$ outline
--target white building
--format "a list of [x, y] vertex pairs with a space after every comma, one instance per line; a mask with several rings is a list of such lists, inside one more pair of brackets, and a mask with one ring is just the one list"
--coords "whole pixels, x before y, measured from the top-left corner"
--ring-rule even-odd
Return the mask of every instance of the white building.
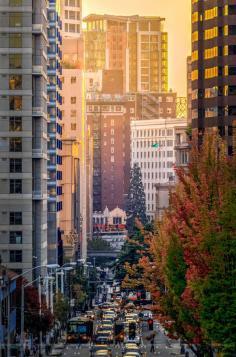
[[156, 217], [157, 205], [156, 184], [163, 184], [175, 181], [175, 173], [174, 168], [176, 161], [176, 142], [180, 141], [182, 136], [185, 137], [185, 132], [187, 125], [187, 119], [173, 119], [168, 119], [137, 120], [131, 122], [131, 167], [133, 167], [134, 163], [137, 163], [141, 169], [146, 198], [146, 202], [147, 214], [150, 220], [154, 219]]
[[125, 225], [126, 221], [126, 212], [121, 209], [118, 207], [110, 211], [109, 210], [107, 206], [103, 212], [94, 212], [93, 215], [93, 222], [94, 226], [101, 226], [106, 225], [110, 226], [115, 225]]

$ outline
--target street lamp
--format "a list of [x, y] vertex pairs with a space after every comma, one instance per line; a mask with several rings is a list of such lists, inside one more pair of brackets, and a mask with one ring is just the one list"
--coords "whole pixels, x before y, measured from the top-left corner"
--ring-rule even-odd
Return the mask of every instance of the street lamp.
[[[23, 349], [24, 343], [24, 289], [25, 287], [22, 281], [21, 288], [21, 336], [20, 341], [21, 339], [21, 356], [23, 357], [24, 355], [24, 347]], [[47, 265], [40, 265], [30, 269], [21, 274], [17, 275], [10, 279], [10, 282], [16, 281], [18, 278], [22, 278], [29, 273], [31, 273], [37, 269], [43, 269], [47, 268], [52, 269], [59, 265], [57, 264], [51, 264]], [[8, 300], [8, 327], [7, 332], [8, 330], [7, 339], [7, 345], [8, 343], [7, 350], [7, 356], [10, 357], [10, 306], [10, 298], [9, 294], [7, 298]], [[39, 312], [41, 317], [41, 283], [40, 281], [39, 287], [39, 291], [40, 295], [39, 300], [40, 310]], [[38, 278], [37, 279], [31, 282], [30, 284], [31, 284], [37, 280]], [[41, 340], [40, 343], [40, 347], [42, 343], [42, 341]], [[41, 276], [38, 277], [41, 278]], [[42, 337], [41, 334], [40, 337]]]

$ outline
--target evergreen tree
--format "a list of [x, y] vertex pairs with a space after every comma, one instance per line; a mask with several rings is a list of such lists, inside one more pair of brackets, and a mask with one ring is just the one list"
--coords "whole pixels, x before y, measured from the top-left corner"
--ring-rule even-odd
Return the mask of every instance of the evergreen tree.
[[146, 210], [146, 202], [143, 183], [142, 182], [142, 178], [141, 169], [136, 162], [131, 170], [129, 191], [128, 195], [127, 210], [126, 209], [127, 216], [127, 220], [126, 225], [130, 236], [132, 234], [135, 224], [135, 220], [138, 219], [145, 225], [147, 223]]

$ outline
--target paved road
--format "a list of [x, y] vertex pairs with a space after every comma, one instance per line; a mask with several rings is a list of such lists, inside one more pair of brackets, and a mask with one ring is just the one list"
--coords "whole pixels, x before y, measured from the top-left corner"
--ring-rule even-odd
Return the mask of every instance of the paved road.
[[[144, 352], [146, 353], [145, 357], [161, 356], [162, 357], [169, 357], [174, 355], [179, 356], [180, 348], [178, 342], [172, 341], [169, 345], [169, 341], [166, 337], [159, 329], [155, 339], [155, 352], [153, 353], [150, 352], [151, 345], [150, 344], [145, 337], [151, 333], [143, 326], [142, 332], [144, 348]], [[63, 356], [71, 357], [75, 356], [86, 357], [90, 357], [89, 349], [89, 345], [81, 345], [79, 346], [74, 344], [70, 344], [65, 347], [63, 352]], [[114, 357], [121, 357], [122, 355], [121, 348], [113, 346], [112, 349], [113, 354], [111, 355]], [[154, 330], [158, 330], [157, 325], [154, 325]]]

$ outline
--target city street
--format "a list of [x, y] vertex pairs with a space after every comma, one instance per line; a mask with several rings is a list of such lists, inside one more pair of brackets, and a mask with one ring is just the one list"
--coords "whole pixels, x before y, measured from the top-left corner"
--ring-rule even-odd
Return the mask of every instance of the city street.
[[[142, 338], [144, 346], [143, 352], [143, 356], [146, 357], [156, 356], [158, 355], [162, 357], [166, 357], [175, 355], [180, 357], [180, 347], [178, 342], [174, 341], [169, 345], [168, 343], [169, 341], [163, 333], [159, 331], [155, 340], [155, 353], [150, 352], [151, 346], [150, 342], [148, 342], [144, 337], [148, 335], [148, 331], [146, 329], [142, 329]], [[64, 350], [62, 355], [70, 357], [77, 355], [83, 357], [88, 357], [90, 354], [90, 349], [88, 344], [80, 344], [82, 345], [74, 344], [67, 344]], [[112, 357], [122, 357], [122, 349], [120, 346], [116, 346], [112, 345]], [[154, 324], [154, 329], [156, 328], [156, 324]]]

